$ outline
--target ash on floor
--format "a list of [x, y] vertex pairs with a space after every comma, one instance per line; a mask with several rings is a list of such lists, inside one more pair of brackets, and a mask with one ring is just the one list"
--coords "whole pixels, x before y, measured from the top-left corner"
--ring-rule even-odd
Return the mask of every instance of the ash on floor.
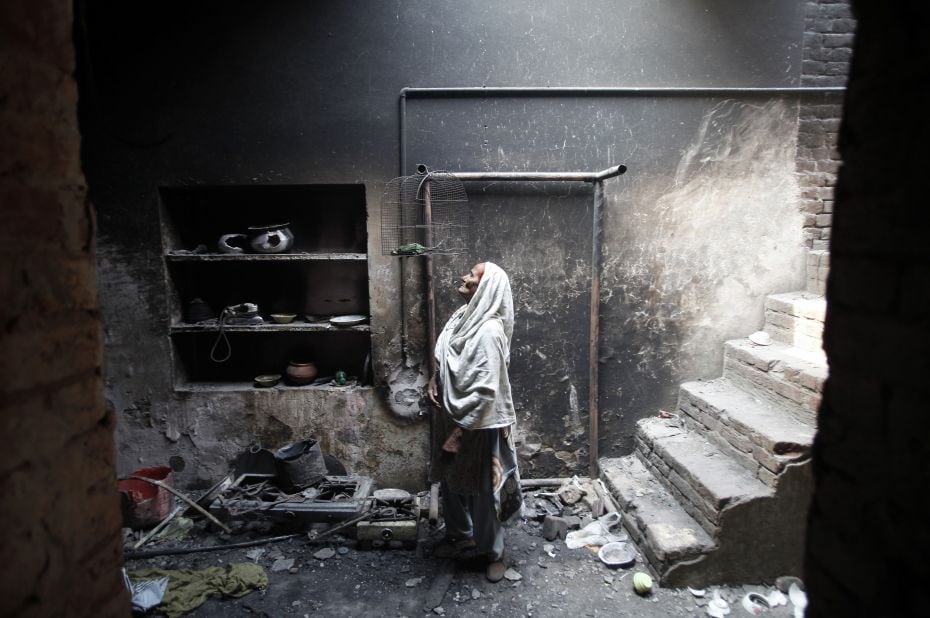
[[[548, 541], [543, 538], [541, 522], [526, 518], [507, 530], [508, 577], [497, 584], [486, 581], [483, 566], [430, 557], [426, 543], [416, 549], [388, 548], [360, 551], [353, 540], [341, 536], [310, 544], [305, 536], [261, 546], [182, 555], [132, 559], [126, 568], [200, 569], [251, 561], [264, 567], [270, 580], [267, 589], [236, 599], [211, 599], [187, 615], [203, 617], [251, 616], [413, 616], [432, 615], [459, 616], [499, 615], [512, 616], [640, 616], [644, 617], [705, 616], [715, 589], [728, 604], [733, 615], [744, 614], [741, 601], [748, 592], [771, 593], [775, 588], [766, 586], [711, 587], [702, 598], [685, 589], [663, 589], [656, 586], [650, 594], [639, 597], [632, 588], [633, 572], [646, 570], [640, 558], [629, 568], [610, 569], [588, 548], [568, 549], [563, 540]], [[219, 542], [236, 542], [262, 537], [254, 531], [231, 537], [205, 540], [202, 531], [195, 530], [191, 539], [174, 544], [195, 546]], [[789, 605], [763, 610], [760, 616], [791, 617], [794, 609]]]

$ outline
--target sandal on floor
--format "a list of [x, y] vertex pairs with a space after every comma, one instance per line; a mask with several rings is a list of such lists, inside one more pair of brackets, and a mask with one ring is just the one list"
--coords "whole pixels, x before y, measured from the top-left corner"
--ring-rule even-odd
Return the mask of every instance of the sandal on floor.
[[476, 547], [476, 542], [470, 538], [465, 538], [456, 540], [447, 538], [435, 546], [432, 551], [433, 556], [439, 558], [454, 558], [460, 556]]
[[507, 567], [502, 559], [488, 563], [486, 570], [486, 577], [490, 582], [497, 583], [503, 579]]

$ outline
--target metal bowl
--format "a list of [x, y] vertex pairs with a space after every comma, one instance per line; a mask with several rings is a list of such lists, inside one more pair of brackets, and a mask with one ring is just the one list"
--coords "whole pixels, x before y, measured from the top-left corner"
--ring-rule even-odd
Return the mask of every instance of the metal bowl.
[[608, 543], [602, 546], [598, 552], [598, 556], [602, 562], [611, 567], [620, 567], [632, 565], [635, 561], [637, 555], [635, 547], [630, 543], [621, 541]]
[[264, 375], [259, 375], [254, 378], [254, 386], [259, 387], [265, 388], [275, 386], [280, 381], [282, 376], [279, 374], [262, 374]]
[[296, 314], [290, 313], [274, 313], [269, 315], [274, 322], [281, 324], [287, 324], [292, 322], [296, 318]]

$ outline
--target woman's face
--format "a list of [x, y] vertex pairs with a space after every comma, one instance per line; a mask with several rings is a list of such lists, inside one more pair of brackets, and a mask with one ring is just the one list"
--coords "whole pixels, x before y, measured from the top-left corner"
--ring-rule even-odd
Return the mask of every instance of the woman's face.
[[462, 284], [457, 290], [467, 303], [474, 296], [475, 292], [484, 273], [484, 263], [479, 263], [472, 267], [469, 273], [461, 277]]

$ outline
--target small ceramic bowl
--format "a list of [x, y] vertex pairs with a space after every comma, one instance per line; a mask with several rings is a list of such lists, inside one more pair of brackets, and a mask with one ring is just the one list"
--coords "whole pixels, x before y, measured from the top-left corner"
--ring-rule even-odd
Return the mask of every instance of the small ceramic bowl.
[[297, 314], [289, 313], [275, 313], [270, 315], [273, 321], [280, 324], [287, 324], [292, 322], [295, 318]]
[[263, 375], [259, 375], [254, 378], [254, 386], [259, 387], [265, 388], [275, 386], [280, 381], [282, 376], [279, 374], [265, 374]]

